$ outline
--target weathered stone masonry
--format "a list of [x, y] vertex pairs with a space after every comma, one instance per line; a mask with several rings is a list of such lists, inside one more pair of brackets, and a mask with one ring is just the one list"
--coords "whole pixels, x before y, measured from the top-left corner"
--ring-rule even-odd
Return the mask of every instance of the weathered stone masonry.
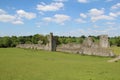
[[57, 47], [57, 51], [68, 52], [73, 53], [77, 54], [75, 53], [80, 54], [92, 55], [103, 56], [114, 56], [114, 53], [109, 49], [110, 45], [109, 47], [108, 36], [106, 35], [101, 35], [100, 38], [100, 42], [98, 43], [94, 43], [91, 37], [86, 38], [82, 44], [72, 44], [74, 43], [68, 44], [64, 44], [60, 46]]
[[37, 49], [41, 49], [51, 51], [58, 51], [71, 53], [80, 54], [92, 55], [103, 56], [115, 56], [113, 52], [109, 49], [110, 45], [109, 46], [108, 36], [106, 35], [102, 35], [101, 34], [99, 43], [96, 43], [92, 41], [94, 40], [90, 37], [86, 38], [82, 44], [68, 43], [70, 44], [63, 44], [58, 46], [56, 45], [56, 41], [53, 35], [53, 33], [50, 33], [49, 37], [48, 35], [48, 39], [49, 43], [47, 45], [35, 44], [21, 44], [16, 47], [23, 48], [28, 48]]
[[54, 38], [53, 33], [50, 33], [50, 36], [48, 36], [49, 44], [48, 42], [49, 51], [56, 51], [56, 40]]
[[36, 49], [46, 50], [51, 51], [56, 51], [56, 42], [54, 38], [53, 33], [49, 33], [51, 34], [48, 36], [48, 44], [44, 45], [40, 44], [20, 44], [15, 47], [21, 48], [25, 48]]
[[108, 35], [101, 35], [100, 38], [100, 45], [102, 48], [106, 48], [110, 47], [110, 45], [108, 39]]

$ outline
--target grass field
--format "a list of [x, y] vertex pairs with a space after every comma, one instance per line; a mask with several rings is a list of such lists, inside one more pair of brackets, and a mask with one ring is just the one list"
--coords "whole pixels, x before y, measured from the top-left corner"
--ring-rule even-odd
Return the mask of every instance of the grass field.
[[109, 63], [106, 61], [112, 58], [107, 58], [91, 56], [84, 56], [72, 54], [67, 54], [59, 52], [55, 52], [39, 51], [32, 50], [12, 48], [0, 48], [0, 80], [120, 80], [120, 61], [111, 63]]
[[111, 47], [112, 51], [117, 55], [120, 55], [120, 47], [113, 46], [115, 47]]

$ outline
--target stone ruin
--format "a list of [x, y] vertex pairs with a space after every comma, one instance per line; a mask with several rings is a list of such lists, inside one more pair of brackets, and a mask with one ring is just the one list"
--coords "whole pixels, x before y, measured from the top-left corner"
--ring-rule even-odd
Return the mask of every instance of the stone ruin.
[[63, 44], [59, 46], [57, 46], [56, 50], [57, 48], [57, 51], [66, 52], [78, 54], [89, 55], [104, 56], [112, 56], [110, 57], [115, 56], [113, 52], [109, 49], [110, 45], [109, 46], [108, 36], [106, 35], [101, 35], [100, 37], [100, 41], [97, 43], [94, 42], [92, 38], [93, 37], [89, 37], [84, 40], [82, 44], [77, 44], [73, 43], [67, 44]]
[[106, 35], [102, 35], [101, 34], [99, 43], [95, 43], [92, 38], [93, 37], [89, 37], [84, 40], [82, 44], [77, 44], [73, 43], [58, 45], [57, 47], [56, 42], [56, 41], [53, 35], [53, 33], [50, 33], [49, 37], [48, 35], [48, 41], [49, 41], [47, 45], [35, 44], [20, 44], [16, 47], [22, 48], [26, 48], [39, 49], [51, 51], [58, 51], [71, 53], [78, 54], [89, 55], [104, 56], [115, 56], [113, 52], [109, 49], [110, 45], [109, 46], [108, 36]]
[[108, 36], [106, 35], [101, 35], [100, 38], [100, 45], [102, 48], [106, 48], [110, 47], [110, 45], [108, 40]]
[[49, 40], [48, 46], [48, 50], [51, 51], [56, 51], [56, 41], [53, 35], [53, 33], [49, 33], [51, 34], [48, 36], [48, 42]]
[[40, 44], [20, 44], [15, 47], [22, 48], [35, 49], [45, 50], [50, 51], [56, 51], [56, 41], [53, 35], [53, 33], [50, 33], [49, 37], [48, 35], [48, 44], [44, 45]]

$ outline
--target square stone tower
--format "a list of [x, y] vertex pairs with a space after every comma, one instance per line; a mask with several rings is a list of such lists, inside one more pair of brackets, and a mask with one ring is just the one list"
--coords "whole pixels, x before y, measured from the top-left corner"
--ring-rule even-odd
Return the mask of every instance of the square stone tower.
[[48, 38], [49, 44], [48, 42], [49, 51], [56, 51], [56, 40], [54, 38], [53, 33], [50, 33], [49, 37]]
[[111, 47], [110, 46], [108, 39], [108, 35], [101, 35], [100, 38], [100, 47], [105, 48]]
[[89, 37], [85, 39], [83, 43], [83, 46], [86, 47], [92, 47], [93, 43], [93, 41], [92, 37]]

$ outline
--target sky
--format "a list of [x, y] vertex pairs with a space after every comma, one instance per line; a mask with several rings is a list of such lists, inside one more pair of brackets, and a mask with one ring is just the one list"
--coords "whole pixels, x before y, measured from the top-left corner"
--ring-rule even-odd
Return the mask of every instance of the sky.
[[54, 35], [63, 36], [79, 36], [83, 35], [87, 36], [92, 35], [96, 36], [104, 34], [106, 34], [110, 36], [120, 36], [120, 0], [0, 0], [0, 36], [24, 36], [37, 34], [41, 34], [45, 35], [51, 33], [49, 32], [53, 32]]

